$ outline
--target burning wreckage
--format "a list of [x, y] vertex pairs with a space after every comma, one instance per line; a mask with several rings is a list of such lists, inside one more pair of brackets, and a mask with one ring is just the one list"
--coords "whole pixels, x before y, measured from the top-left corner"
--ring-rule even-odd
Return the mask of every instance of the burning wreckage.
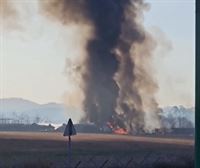
[[[112, 134], [112, 133], [116, 134], [127, 135], [128, 133], [125, 129], [121, 128], [116, 128], [118, 129], [113, 130], [113, 128], [111, 128], [109, 124], [105, 125], [104, 125], [101, 127], [96, 126], [96, 125], [91, 123], [89, 124], [83, 123], [85, 124], [74, 124], [74, 128], [75, 127], [77, 132], [80, 133], [107, 133]], [[62, 126], [56, 129], [56, 131], [61, 132], [63, 132], [66, 126], [66, 124], [63, 124]]]
[[[164, 136], [171, 137], [169, 136], [178, 137], [194, 137], [195, 129], [190, 127], [186, 128], [185, 127], [181, 128], [164, 128], [166, 127], [158, 128], [153, 129], [155, 130], [148, 131], [142, 130], [139, 132], [133, 132], [131, 133], [126, 130], [126, 129], [118, 127], [119, 128], [113, 128], [108, 122], [107, 124], [100, 127], [99, 127], [93, 123], [88, 123], [90, 124], [84, 123], [80, 123], [82, 124], [74, 124], [75, 130], [76, 128], [77, 133], [93, 133], [97, 134], [98, 133], [109, 134], [128, 135], [150, 136]], [[64, 132], [66, 125], [67, 124], [63, 124], [63, 125], [55, 130], [55, 131], [60, 132]]]

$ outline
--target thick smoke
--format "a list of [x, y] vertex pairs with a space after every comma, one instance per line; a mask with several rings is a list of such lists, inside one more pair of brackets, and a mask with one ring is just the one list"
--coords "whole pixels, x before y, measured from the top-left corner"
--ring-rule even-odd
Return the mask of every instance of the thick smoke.
[[83, 104], [85, 114], [84, 121], [93, 122], [101, 126], [109, 122], [115, 127], [122, 127], [128, 129], [129, 132], [133, 132], [142, 130], [149, 126], [145, 120], [158, 120], [156, 113], [158, 110], [154, 95], [157, 87], [152, 77], [151, 68], [150, 66], [152, 51], [156, 45], [150, 36], [141, 25], [139, 18], [141, 17], [146, 5], [142, 0], [57, 0], [50, 0], [42, 4], [45, 11], [46, 15], [52, 18], [60, 20], [64, 24], [74, 24], [83, 25], [87, 24], [92, 27], [91, 36], [86, 45], [87, 56], [85, 59], [83, 66], [85, 70], [81, 72], [83, 84], [83, 90], [85, 97]]
[[116, 1], [112, 0], [106, 1], [101, 0], [97, 1], [90, 0], [87, 5], [89, 18], [92, 22], [94, 26], [94, 32], [95, 36], [88, 43], [87, 50], [89, 55], [87, 59], [87, 65], [88, 70], [86, 76], [84, 77], [85, 83], [85, 92], [86, 98], [84, 104], [86, 115], [85, 119], [98, 124], [102, 125], [109, 121], [111, 122], [113, 117], [117, 116], [115, 112], [116, 103], [119, 91], [119, 87], [114, 79], [114, 76], [117, 71], [119, 67], [119, 60], [117, 60], [117, 56], [114, 51], [116, 49], [121, 32], [121, 23], [123, 22], [124, 12], [126, 5], [130, 2], [126, 1]]
[[5, 17], [3, 18], [7, 17], [10, 17], [16, 14], [16, 12], [13, 7], [10, 1], [8, 0], [1, 0], [0, 3], [0, 13], [1, 17]]
[[2, 26], [6, 28], [16, 27], [16, 20], [18, 16], [18, 14], [14, 6], [10, 0], [0, 0], [0, 22], [1, 26]]

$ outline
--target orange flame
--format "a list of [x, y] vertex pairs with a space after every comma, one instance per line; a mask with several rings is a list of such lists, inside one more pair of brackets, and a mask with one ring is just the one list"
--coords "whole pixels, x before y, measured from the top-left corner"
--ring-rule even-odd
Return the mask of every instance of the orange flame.
[[127, 135], [128, 133], [128, 131], [127, 130], [123, 128], [119, 128], [118, 126], [118, 128], [114, 128], [114, 126], [109, 122], [107, 122], [107, 124], [113, 131], [113, 133], [123, 135]]
[[115, 134], [126, 135], [129, 133], [124, 129], [122, 128], [117, 128], [119, 129], [115, 129], [114, 132]]

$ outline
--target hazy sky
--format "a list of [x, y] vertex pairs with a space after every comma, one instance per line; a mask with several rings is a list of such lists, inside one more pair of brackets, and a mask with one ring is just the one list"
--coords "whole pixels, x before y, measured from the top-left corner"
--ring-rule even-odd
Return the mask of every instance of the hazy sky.
[[[81, 49], [79, 44], [83, 39], [84, 35], [80, 33], [80, 29], [74, 26], [64, 27], [62, 24], [53, 22], [47, 19], [39, 13], [37, 6], [37, 0], [11, 0], [15, 5], [17, 16], [12, 18], [11, 16], [8, 21], [1, 21], [0, 66], [0, 98], [13, 97], [20, 97], [40, 103], [55, 102], [62, 102], [64, 94], [69, 92], [74, 87], [70, 83], [65, 71], [66, 58], [77, 57]], [[159, 87], [157, 95], [157, 100], [160, 106], [183, 104], [181, 105], [192, 106], [194, 103], [194, 83], [195, 35], [195, 4], [194, 0], [147, 0], [151, 5], [151, 9], [144, 14], [144, 22], [146, 29], [152, 33], [158, 42], [158, 47], [154, 54], [154, 58], [153, 62], [155, 80], [157, 80]]]

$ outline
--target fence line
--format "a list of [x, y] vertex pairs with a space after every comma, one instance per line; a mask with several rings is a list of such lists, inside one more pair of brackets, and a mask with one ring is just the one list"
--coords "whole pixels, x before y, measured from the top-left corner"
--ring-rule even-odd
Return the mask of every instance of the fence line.
[[[168, 165], [168, 167], [167, 168], [181, 167], [186, 168], [192, 168], [194, 167], [193, 158], [189, 157], [186, 153], [183, 157], [178, 157], [175, 153], [174, 155], [170, 154], [170, 157], [169, 157], [165, 155], [161, 155], [158, 153], [154, 153], [151, 151], [143, 155], [142, 158], [139, 155], [134, 157], [125, 157], [125, 156], [120, 158], [115, 156], [105, 157], [107, 156], [92, 156], [88, 158], [90, 159], [78, 159], [78, 161], [73, 162], [71, 168], [160, 168], [159, 165], [162, 166]], [[66, 166], [66, 168], [70, 168], [68, 167]]]

